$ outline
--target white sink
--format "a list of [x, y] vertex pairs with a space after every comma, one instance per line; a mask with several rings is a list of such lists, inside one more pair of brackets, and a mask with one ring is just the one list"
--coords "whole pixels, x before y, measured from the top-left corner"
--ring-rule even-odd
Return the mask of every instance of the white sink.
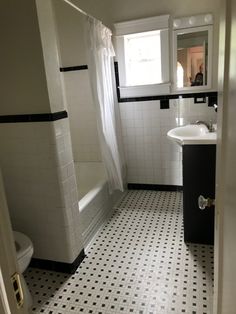
[[190, 145], [199, 144], [216, 144], [216, 132], [209, 132], [208, 128], [203, 124], [192, 124], [180, 127], [179, 127], [172, 129], [167, 133], [167, 137], [176, 143], [180, 145], [187, 145], [192, 144]]

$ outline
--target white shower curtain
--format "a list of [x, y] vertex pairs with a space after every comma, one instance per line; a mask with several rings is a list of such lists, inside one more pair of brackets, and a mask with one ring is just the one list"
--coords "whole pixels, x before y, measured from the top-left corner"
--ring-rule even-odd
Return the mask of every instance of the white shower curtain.
[[100, 142], [102, 157], [107, 174], [110, 194], [116, 189], [123, 191], [124, 189], [125, 168], [124, 163], [124, 155], [122, 150], [121, 139], [120, 119], [117, 99], [115, 95], [114, 80], [114, 55], [115, 55], [111, 39], [111, 31], [99, 21], [90, 17], [86, 17], [86, 33], [85, 35], [87, 43], [88, 59], [88, 69], [97, 119], [98, 131]]

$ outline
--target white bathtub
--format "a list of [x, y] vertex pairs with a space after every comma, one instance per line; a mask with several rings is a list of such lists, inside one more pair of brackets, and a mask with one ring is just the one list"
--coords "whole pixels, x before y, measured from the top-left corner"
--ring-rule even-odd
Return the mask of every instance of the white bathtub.
[[103, 163], [99, 162], [75, 162], [75, 167], [79, 200], [80, 221], [81, 221], [80, 227], [82, 231], [82, 235], [84, 240], [85, 249], [89, 243], [94, 235], [104, 222], [108, 218], [112, 212], [113, 207], [115, 203], [119, 200], [123, 193], [120, 192], [116, 192], [110, 195], [108, 191], [108, 185], [106, 179], [106, 175]]
[[88, 195], [86, 196], [87, 193], [91, 194], [92, 190], [95, 189], [95, 186], [99, 186], [103, 185], [106, 181], [106, 175], [104, 167], [102, 162], [76, 162], [75, 165], [77, 181], [78, 193], [80, 202], [84, 198], [83, 202], [85, 201]]

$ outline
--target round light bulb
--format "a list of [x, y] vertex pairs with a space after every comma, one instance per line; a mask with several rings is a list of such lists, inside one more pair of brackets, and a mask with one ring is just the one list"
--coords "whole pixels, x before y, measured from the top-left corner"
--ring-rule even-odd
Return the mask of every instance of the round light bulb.
[[204, 19], [205, 23], [210, 24], [208, 23], [212, 23], [212, 15], [210, 14], [206, 14], [208, 15], [205, 15]]
[[181, 20], [179, 19], [175, 19], [173, 22], [173, 26], [176, 28], [178, 28], [181, 24]]
[[193, 16], [189, 18], [189, 23], [190, 25], [194, 25], [196, 21], [196, 17]]

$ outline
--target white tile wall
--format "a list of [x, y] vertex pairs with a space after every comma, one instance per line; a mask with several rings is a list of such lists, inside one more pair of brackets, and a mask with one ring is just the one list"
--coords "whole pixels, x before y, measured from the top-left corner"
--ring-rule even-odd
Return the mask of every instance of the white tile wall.
[[71, 134], [74, 159], [76, 161], [101, 161], [101, 158], [97, 127], [95, 111], [93, 103], [91, 91], [88, 74], [88, 70], [80, 70], [82, 71], [67, 72], [63, 73], [66, 98], [68, 111], [70, 122]]
[[119, 104], [121, 115], [123, 139], [125, 150], [128, 174], [127, 182], [132, 183], [157, 184], [178, 185], [182, 185], [182, 155], [181, 148], [167, 139], [166, 135], [169, 129], [198, 120], [210, 121], [216, 122], [216, 115], [213, 108], [207, 106], [207, 104], [194, 104], [194, 98], [187, 99], [170, 100], [170, 109], [166, 109], [160, 110], [160, 101], [135, 102], [121, 103]]
[[80, 221], [78, 205], [78, 197], [76, 179], [74, 165], [70, 132], [69, 119], [63, 119], [53, 122], [53, 128], [55, 136], [55, 140], [57, 155], [57, 160], [59, 177], [59, 181], [60, 189], [63, 200], [63, 208], [64, 220], [66, 224], [69, 228], [68, 233], [68, 244], [71, 245], [71, 257], [72, 261], [77, 257], [83, 246], [82, 236], [82, 232], [80, 229]]
[[14, 229], [25, 233], [32, 239], [35, 250], [34, 257], [71, 263], [77, 256], [82, 248], [82, 242], [77, 225], [79, 225], [78, 196], [77, 196], [75, 179], [73, 171], [73, 160], [69, 133], [68, 118], [54, 122], [14, 123], [0, 124], [0, 165], [2, 169], [10, 215]]

